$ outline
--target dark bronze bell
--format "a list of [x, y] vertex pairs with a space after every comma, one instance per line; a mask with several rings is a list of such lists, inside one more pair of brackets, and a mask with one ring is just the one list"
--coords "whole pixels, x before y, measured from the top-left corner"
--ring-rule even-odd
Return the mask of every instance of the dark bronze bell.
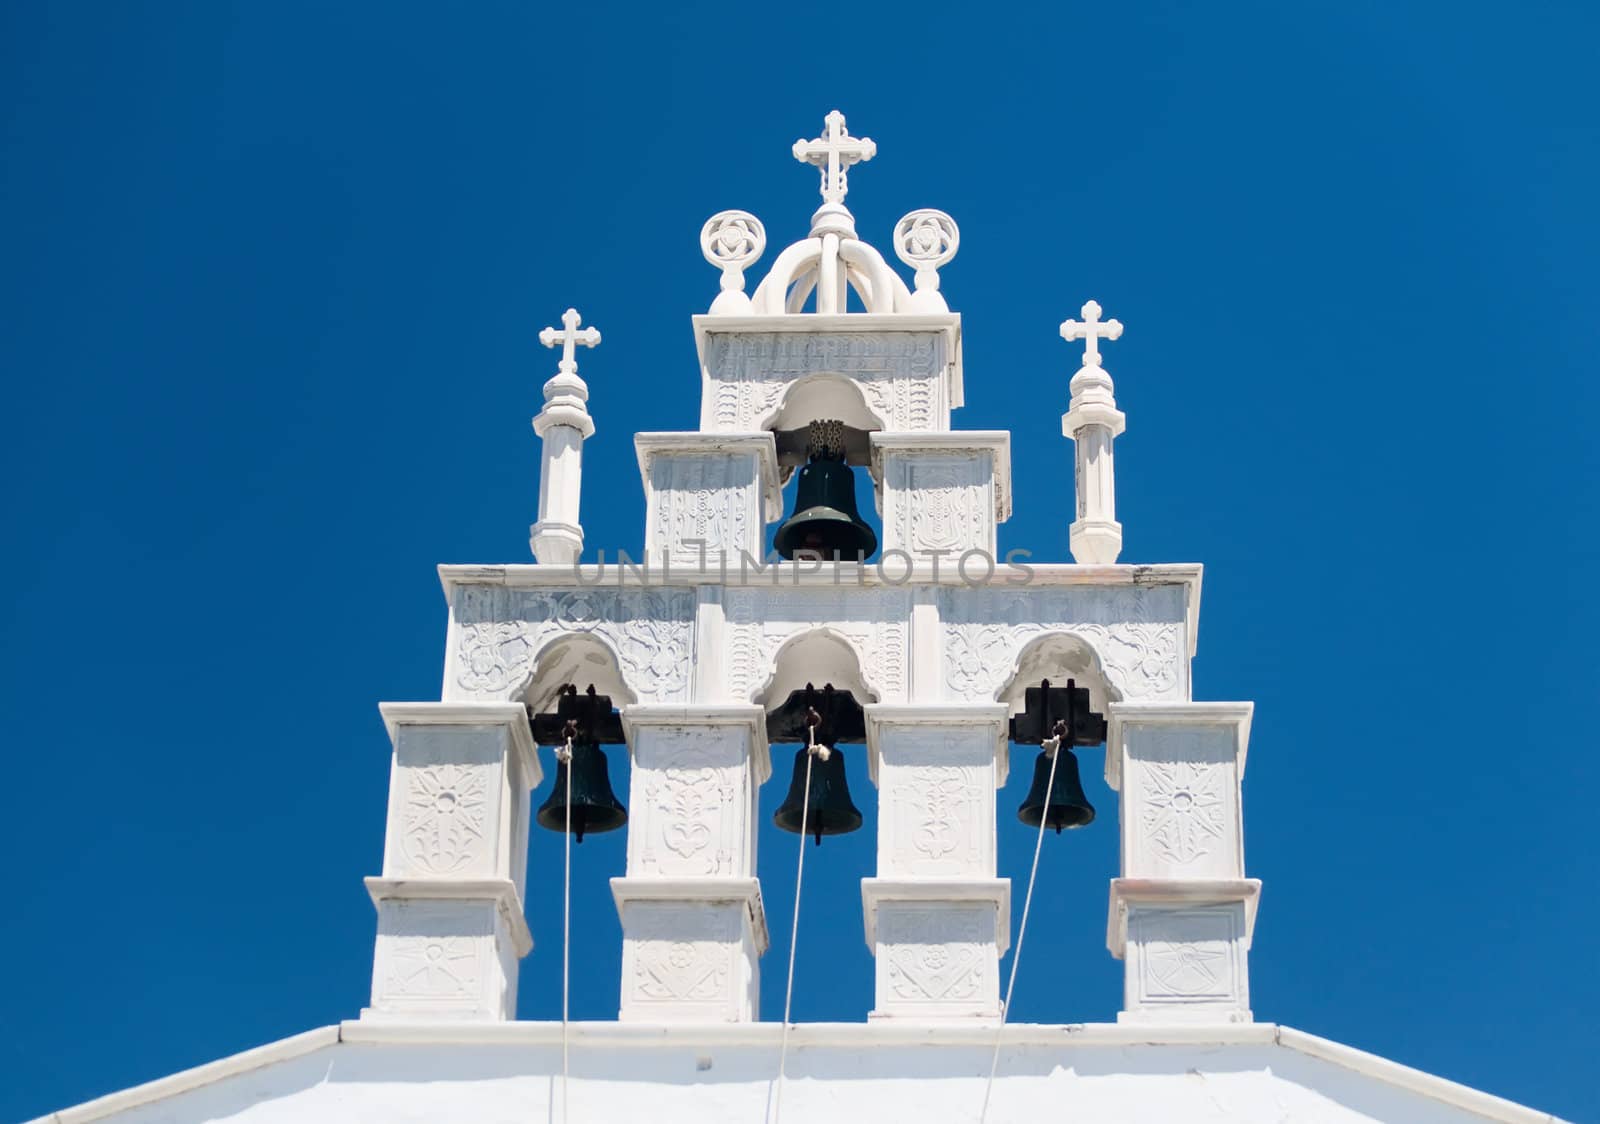
[[[851, 800], [847, 785], [844, 759], [840, 748], [831, 747], [828, 759], [817, 758], [812, 765], [808, 804], [805, 808], [805, 832], [814, 836], [819, 846], [823, 835], [847, 834], [860, 828], [864, 818]], [[790, 790], [782, 805], [774, 813], [773, 822], [779, 829], [798, 834], [802, 829], [802, 803], [806, 797], [806, 760], [810, 750], [803, 747], [796, 753]]]
[[1047, 823], [1059, 834], [1064, 828], [1082, 827], [1092, 822], [1096, 814], [1083, 789], [1077, 759], [1064, 744], [1056, 750], [1057, 761], [1053, 786], [1050, 782], [1051, 759], [1047, 753], [1041, 752], [1036, 759], [1032, 787], [1018, 811], [1018, 820], [1034, 828]]
[[[627, 822], [627, 811], [616, 797], [610, 783], [606, 755], [600, 743], [621, 744], [624, 738], [620, 722], [608, 696], [598, 695], [592, 683], [582, 696], [574, 684], [561, 687], [555, 713], [533, 715], [529, 721], [536, 744], [561, 746], [571, 742], [571, 829], [578, 843], [589, 832], [601, 833], [618, 829]], [[569, 765], [558, 760], [553, 792], [536, 812], [536, 823], [550, 830], [560, 832], [567, 830], [567, 796]]]
[[808, 802], [806, 776], [808, 749], [803, 745], [796, 755], [790, 790], [781, 806], [774, 813], [773, 822], [779, 829], [799, 834], [802, 830], [802, 811], [805, 818], [804, 830], [820, 845], [822, 836], [851, 833], [861, 827], [863, 818], [849, 796], [843, 755], [837, 743], [843, 740], [861, 741], [865, 738], [864, 712], [849, 691], [836, 691], [830, 682], [820, 692], [809, 682], [803, 690], [793, 691], [784, 704], [767, 717], [768, 740], [813, 742], [831, 748], [827, 760], [817, 757], [812, 764]]
[[[610, 783], [605, 752], [598, 744], [590, 741], [573, 741], [571, 765], [571, 830], [579, 844], [588, 832], [600, 833], [618, 829], [627, 823], [627, 812], [615, 795]], [[567, 789], [569, 764], [558, 762], [553, 791], [537, 812], [536, 819], [539, 825], [553, 831], [563, 832], [567, 824]]]
[[1063, 829], [1081, 827], [1093, 822], [1096, 813], [1083, 790], [1077, 759], [1069, 747], [1098, 745], [1106, 739], [1106, 719], [1091, 710], [1091, 692], [1069, 679], [1065, 688], [1055, 687], [1045, 678], [1038, 687], [1025, 688], [1023, 712], [1013, 717], [1010, 723], [1011, 740], [1020, 744], [1039, 744], [1054, 738], [1057, 744], [1054, 783], [1050, 783], [1051, 757], [1042, 751], [1036, 759], [1032, 787], [1017, 813], [1020, 821], [1034, 828], [1046, 823], [1059, 834]]
[[773, 546], [781, 558], [791, 560], [801, 551], [829, 560], [861, 561], [877, 550], [877, 535], [859, 515], [856, 503], [854, 473], [845, 460], [842, 424], [835, 422], [812, 422], [807, 441], [807, 463], [799, 470], [794, 513], [778, 528]]

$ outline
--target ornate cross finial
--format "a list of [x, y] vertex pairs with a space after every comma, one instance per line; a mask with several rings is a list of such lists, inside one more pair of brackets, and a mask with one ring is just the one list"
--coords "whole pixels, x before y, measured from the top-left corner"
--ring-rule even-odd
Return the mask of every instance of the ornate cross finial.
[[600, 332], [594, 327], [579, 329], [581, 318], [576, 309], [568, 308], [562, 316], [563, 329], [559, 331], [548, 326], [539, 333], [539, 341], [550, 349], [561, 345], [562, 355], [559, 365], [559, 371], [564, 374], [575, 374], [577, 369], [575, 347], [580, 344], [586, 347], [594, 347], [601, 342]]
[[1080, 308], [1083, 321], [1067, 320], [1060, 325], [1060, 335], [1068, 342], [1082, 337], [1086, 342], [1083, 367], [1101, 367], [1101, 360], [1098, 343], [1100, 339], [1117, 340], [1123, 332], [1123, 325], [1115, 319], [1100, 321], [1102, 308], [1096, 301], [1090, 300]]
[[792, 152], [797, 160], [821, 168], [821, 193], [825, 203], [842, 204], [848, 189], [847, 169], [854, 164], [872, 159], [876, 152], [876, 143], [869, 138], [852, 138], [846, 130], [844, 114], [835, 109], [825, 117], [825, 128], [822, 136], [809, 141], [802, 139], [795, 142]]

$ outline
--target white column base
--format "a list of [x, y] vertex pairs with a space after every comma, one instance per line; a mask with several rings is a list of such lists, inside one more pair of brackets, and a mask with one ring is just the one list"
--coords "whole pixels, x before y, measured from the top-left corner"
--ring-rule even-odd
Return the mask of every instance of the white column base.
[[903, 1019], [936, 1020], [998, 1019], [1000, 1013], [999, 958], [1009, 945], [1010, 879], [908, 880], [868, 878], [861, 880], [867, 942], [875, 958], [875, 1004], [869, 1020]]
[[612, 878], [611, 885], [623, 927], [624, 940], [619, 1021], [662, 1023], [753, 1022], [759, 1016], [759, 959], [768, 946], [768, 935], [758, 881], [753, 878], [702, 878]]
[[577, 562], [582, 552], [584, 537], [581, 525], [544, 520], [530, 525], [530, 548], [538, 564], [570, 565]]
[[1115, 563], [1120, 554], [1123, 539], [1122, 524], [1113, 520], [1079, 520], [1070, 525], [1069, 532], [1069, 547], [1075, 563], [1087, 565], [1110, 564]]
[[412, 879], [367, 878], [366, 884], [378, 911], [371, 1005], [360, 1013], [363, 1020], [457, 1019], [506, 1022], [515, 1018], [518, 959], [531, 951], [532, 941], [515, 887], [510, 880]]
[[531, 791], [542, 777], [523, 706], [511, 703], [385, 703], [379, 706], [394, 746], [382, 876], [364, 880], [378, 913], [371, 1000], [362, 1018], [446, 1018], [505, 1021], [515, 1018], [518, 960], [532, 949], [532, 939], [522, 911]]
[[1248, 956], [1260, 887], [1259, 879], [1193, 881], [1121, 879], [1112, 880], [1108, 946], [1114, 956], [1125, 961], [1125, 1000], [1117, 1021], [1132, 1023], [1247, 1023], [1254, 1020], [1249, 1006]]

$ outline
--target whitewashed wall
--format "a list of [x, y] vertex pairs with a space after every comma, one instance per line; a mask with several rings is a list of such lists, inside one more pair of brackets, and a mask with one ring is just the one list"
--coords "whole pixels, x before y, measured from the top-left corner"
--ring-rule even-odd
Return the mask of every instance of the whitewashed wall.
[[[1175, 1122], [1461, 1124], [1474, 1121], [1547, 1122], [1555, 1118], [1287, 1028], [1258, 1024], [1205, 1033], [1092, 1025], [1008, 1027], [988, 1124], [1069, 1120], [1076, 1124], [1171, 1124]], [[202, 1121], [517, 1124], [559, 1120], [560, 1026], [545, 1022], [457, 1029], [346, 1023], [45, 1118], [55, 1124], [110, 1120], [123, 1124], [197, 1124]], [[699, 1029], [579, 1023], [573, 1030], [570, 1120], [573, 1124], [619, 1121], [660, 1124], [764, 1120], [776, 1063], [779, 1026], [768, 1024]], [[788, 1123], [971, 1124], [978, 1119], [993, 1040], [975, 1029], [811, 1024], [792, 1034], [781, 1118]]]

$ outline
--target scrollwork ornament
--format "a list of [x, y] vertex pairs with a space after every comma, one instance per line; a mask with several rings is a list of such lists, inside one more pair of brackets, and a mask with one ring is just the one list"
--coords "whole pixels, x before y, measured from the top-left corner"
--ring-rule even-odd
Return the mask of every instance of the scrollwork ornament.
[[713, 215], [703, 226], [700, 236], [701, 251], [709, 263], [723, 270], [722, 289], [743, 290], [743, 270], [759, 259], [766, 246], [766, 236], [763, 225], [753, 214], [739, 210], [726, 210]]
[[531, 649], [524, 624], [513, 621], [487, 621], [463, 625], [461, 631], [459, 684], [470, 692], [496, 692], [504, 690], [523, 675], [531, 660]]
[[959, 247], [959, 231], [954, 221], [947, 213], [934, 209], [920, 209], [907, 214], [896, 225], [893, 241], [895, 252], [902, 262], [916, 270], [917, 289], [938, 289], [937, 270], [953, 259]]

